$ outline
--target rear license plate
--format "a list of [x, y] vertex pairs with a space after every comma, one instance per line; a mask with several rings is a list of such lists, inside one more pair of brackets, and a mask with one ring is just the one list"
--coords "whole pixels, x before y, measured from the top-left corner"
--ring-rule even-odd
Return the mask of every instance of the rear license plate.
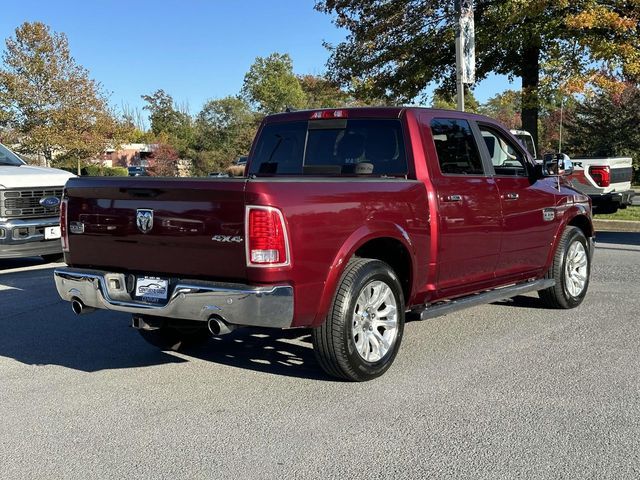
[[46, 240], [54, 239], [58, 239], [61, 238], [61, 230], [60, 226], [53, 226], [49, 227], [45, 227], [44, 232], [44, 236]]
[[155, 277], [148, 277], [138, 277], [136, 283], [135, 296], [144, 299], [148, 299], [152, 301], [163, 300], [167, 298], [169, 284], [168, 280]]

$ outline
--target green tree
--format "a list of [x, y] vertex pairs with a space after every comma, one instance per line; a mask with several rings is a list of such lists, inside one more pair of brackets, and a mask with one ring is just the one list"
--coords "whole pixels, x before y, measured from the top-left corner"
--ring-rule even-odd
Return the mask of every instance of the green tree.
[[627, 84], [619, 91], [602, 91], [595, 95], [589, 96], [575, 105], [575, 110], [566, 124], [571, 136], [567, 149], [572, 155], [601, 156], [613, 156], [628, 155], [633, 157], [637, 180], [640, 167], [640, 114], [640, 90], [637, 85]]
[[513, 90], [507, 90], [490, 98], [480, 107], [479, 112], [495, 119], [499, 121], [511, 129], [519, 129], [522, 127], [521, 114], [521, 93]]
[[15, 36], [6, 39], [6, 48], [2, 57], [4, 65], [0, 70], [0, 110], [4, 110], [5, 124], [21, 134], [19, 150], [24, 153], [41, 154], [49, 165], [57, 154], [63, 154], [78, 161], [91, 157], [104, 150], [106, 146], [117, 141], [118, 125], [108, 106], [107, 98], [99, 84], [90, 78], [87, 70], [75, 62], [70, 52], [67, 37], [61, 33], [51, 32], [48, 26], [40, 22], [26, 23], [16, 29]]
[[[477, 0], [475, 4], [477, 79], [484, 79], [490, 72], [522, 77], [522, 119], [524, 128], [537, 137], [541, 77], [547, 82], [543, 85], [547, 90], [559, 87], [583, 88], [585, 82], [604, 81], [618, 74], [636, 79], [640, 73], [640, 38], [637, 34], [640, 15], [640, 2], [623, 0]], [[353, 84], [364, 86], [367, 93], [409, 103], [423, 92], [427, 84], [435, 80], [451, 93], [455, 87], [455, 63], [454, 42], [456, 30], [455, 0], [318, 0], [315, 7], [319, 10], [334, 15], [336, 25], [349, 31], [346, 40], [333, 47], [329, 67], [330, 76], [344, 85]]]
[[194, 130], [193, 120], [186, 106], [180, 108], [176, 105], [172, 96], [163, 90], [159, 89], [150, 95], [142, 95], [141, 97], [147, 104], [142, 108], [150, 112], [151, 130], [155, 137], [164, 136], [165, 140], [177, 149], [180, 155], [184, 156], [188, 156], [190, 152], [190, 148], [194, 140], [195, 131]]
[[267, 57], [258, 57], [245, 75], [242, 90], [242, 94], [247, 101], [255, 106], [261, 113], [270, 114], [282, 112], [288, 107], [297, 109], [305, 106], [306, 97], [298, 79], [293, 72], [292, 60], [288, 54], [273, 53]]
[[[438, 91], [433, 94], [432, 107], [434, 108], [455, 110], [457, 108], [457, 104], [455, 96], [444, 91]], [[465, 110], [470, 112], [477, 113], [480, 111], [481, 107], [471, 90], [465, 88]]]
[[194, 147], [196, 151], [195, 158], [195, 168], [197, 173], [204, 174], [210, 172], [223, 170], [234, 162], [239, 156], [248, 154], [258, 125], [259, 117], [251, 109], [245, 100], [239, 97], [229, 96], [221, 99], [209, 100], [198, 114], [195, 121], [195, 136]]

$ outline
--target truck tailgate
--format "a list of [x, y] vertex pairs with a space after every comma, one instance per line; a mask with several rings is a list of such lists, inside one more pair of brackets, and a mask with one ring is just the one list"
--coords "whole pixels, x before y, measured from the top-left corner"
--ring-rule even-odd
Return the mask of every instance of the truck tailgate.
[[215, 277], [221, 280], [235, 281], [243, 279], [246, 274], [244, 243], [244, 179], [181, 179], [151, 178], [85, 178], [74, 178], [67, 183], [69, 240], [70, 251], [66, 262], [72, 266], [83, 266], [124, 271], [167, 274], [173, 277]]

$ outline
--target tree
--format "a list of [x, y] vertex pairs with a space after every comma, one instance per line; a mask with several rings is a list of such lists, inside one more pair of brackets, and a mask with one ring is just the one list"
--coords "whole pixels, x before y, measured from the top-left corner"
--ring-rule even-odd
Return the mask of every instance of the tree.
[[499, 121], [511, 129], [519, 129], [522, 127], [521, 114], [521, 93], [513, 90], [507, 90], [492, 97], [484, 104], [480, 107], [479, 112], [495, 119]]
[[[522, 77], [522, 119], [524, 128], [537, 138], [541, 78], [546, 80], [545, 89], [552, 89], [561, 84], [579, 88], [590, 82], [606, 81], [617, 74], [636, 79], [640, 74], [640, 38], [637, 34], [640, 12], [640, 3], [623, 0], [506, 0], [502, 1], [477, 0], [475, 4], [477, 79], [484, 79], [490, 72]], [[413, 101], [431, 81], [441, 82], [444, 89], [453, 92], [455, 85], [455, 64], [454, 41], [456, 30], [455, 0], [318, 0], [315, 9], [335, 15], [335, 24], [349, 31], [346, 40], [333, 47], [329, 67], [330, 76], [344, 85], [353, 84], [365, 86], [368, 93], [402, 102]]]
[[310, 109], [327, 108], [334, 108], [351, 105], [354, 101], [347, 92], [341, 89], [338, 83], [323, 76], [319, 76], [307, 74], [298, 76], [297, 78], [306, 97], [305, 107]]
[[187, 156], [195, 134], [193, 126], [193, 121], [186, 105], [178, 107], [171, 96], [161, 88], [150, 95], [142, 95], [141, 97], [147, 104], [142, 108], [150, 112], [151, 130], [155, 136], [166, 135], [166, 141], [175, 147], [178, 151], [180, 155]]
[[[433, 97], [432, 104], [433, 108], [456, 110], [457, 105], [454, 96], [445, 92], [435, 92]], [[465, 88], [465, 107], [468, 112], [479, 113], [481, 107], [471, 90]]]
[[248, 154], [258, 126], [258, 118], [246, 101], [238, 97], [229, 96], [221, 99], [209, 100], [197, 116], [195, 122], [195, 136], [194, 147], [196, 151], [196, 171], [204, 174], [214, 171], [220, 171], [232, 164], [237, 157]]
[[572, 133], [568, 149], [573, 155], [602, 156], [613, 156], [628, 155], [633, 157], [637, 177], [640, 166], [640, 130], [638, 126], [640, 122], [640, 90], [636, 84], [625, 84], [620, 92], [602, 91], [595, 95], [590, 96], [575, 105], [575, 111], [567, 123], [567, 129]]
[[258, 57], [245, 75], [242, 90], [242, 94], [247, 101], [256, 106], [261, 113], [270, 114], [281, 112], [288, 107], [297, 109], [305, 106], [306, 98], [299, 81], [293, 73], [292, 60], [288, 54], [273, 53], [267, 57]]
[[151, 165], [148, 171], [152, 176], [178, 176], [178, 169], [179, 155], [175, 148], [168, 144], [160, 142], [154, 150], [150, 160]]
[[4, 110], [5, 123], [21, 134], [19, 150], [22, 152], [43, 155], [48, 166], [56, 154], [62, 153], [79, 161], [98, 154], [110, 143], [116, 141], [118, 126], [109, 108], [106, 96], [102, 91], [100, 85], [90, 78], [87, 70], [76, 63], [71, 55], [67, 38], [64, 34], [51, 32], [49, 27], [39, 22], [30, 23], [26, 22], [16, 29], [15, 36], [6, 39], [6, 48], [2, 58], [5, 66], [0, 70], [0, 110]]

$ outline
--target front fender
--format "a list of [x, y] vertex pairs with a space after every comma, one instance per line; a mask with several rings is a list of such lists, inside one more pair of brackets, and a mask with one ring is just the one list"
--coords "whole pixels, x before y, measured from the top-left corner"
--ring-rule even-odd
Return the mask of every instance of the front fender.
[[[571, 203], [568, 201], [564, 204], [558, 205], [556, 209], [556, 215], [560, 217], [560, 221], [552, 242], [545, 267], [545, 272], [551, 267], [555, 253], [559, 243], [562, 234], [568, 225], [584, 226], [588, 226], [592, 238], [595, 237], [592, 220], [591, 209], [588, 203], [582, 202]], [[588, 241], [590, 236], [586, 234]], [[591, 247], [593, 242], [589, 241]], [[592, 256], [593, 251], [589, 252]]]
[[[410, 254], [412, 271], [416, 272], [415, 248], [407, 232], [399, 225], [392, 223], [379, 222], [381, 223], [372, 223], [362, 226], [350, 235], [343, 244], [336, 255], [329, 269], [315, 319], [312, 326], [316, 327], [323, 323], [328, 313], [340, 280], [348, 262], [354, 255], [357, 250], [369, 241], [382, 238], [390, 238], [399, 241], [407, 250]], [[412, 295], [415, 283], [414, 281], [411, 287]]]

